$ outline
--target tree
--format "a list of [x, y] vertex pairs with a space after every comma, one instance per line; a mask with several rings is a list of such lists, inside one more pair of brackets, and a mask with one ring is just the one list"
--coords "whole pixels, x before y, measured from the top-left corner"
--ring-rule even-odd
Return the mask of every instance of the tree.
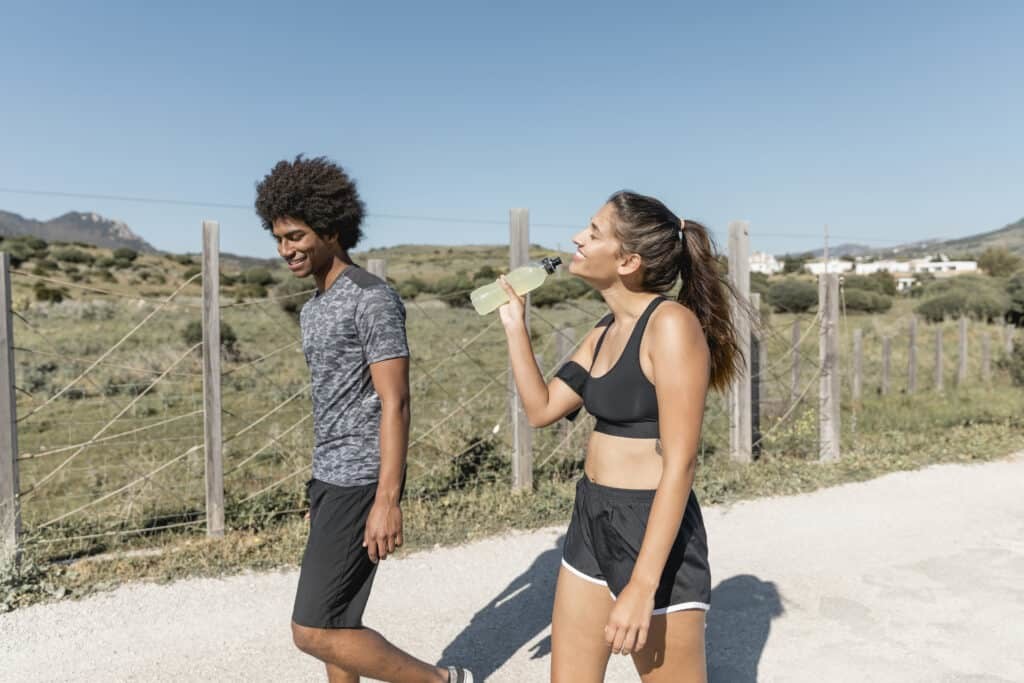
[[793, 277], [787, 277], [771, 285], [767, 294], [768, 303], [778, 312], [802, 313], [807, 311], [818, 303], [818, 288], [813, 282]]
[[1003, 247], [990, 247], [984, 251], [978, 259], [978, 264], [981, 269], [993, 277], [1005, 277], [1012, 274], [1022, 266], [1022, 260], [1020, 256]]
[[792, 274], [801, 272], [809, 259], [809, 254], [798, 254], [797, 255], [789, 254], [784, 255], [783, 260], [783, 274]]
[[1006, 290], [1009, 297], [1009, 308], [1007, 312], [1007, 320], [1016, 326], [1024, 325], [1024, 270], [1018, 270], [1008, 279]]

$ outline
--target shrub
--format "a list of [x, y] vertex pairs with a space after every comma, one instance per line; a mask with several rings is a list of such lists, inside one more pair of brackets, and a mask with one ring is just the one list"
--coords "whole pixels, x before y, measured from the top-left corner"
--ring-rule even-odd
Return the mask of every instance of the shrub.
[[450, 305], [454, 307], [465, 307], [470, 305], [469, 292], [474, 288], [474, 284], [469, 278], [465, 271], [461, 271], [454, 275], [443, 277], [435, 283], [433, 290], [438, 296], [442, 298]]
[[896, 280], [891, 273], [882, 271], [866, 275], [857, 275], [855, 274], [843, 276], [843, 285], [848, 291], [854, 289], [867, 291], [889, 296], [895, 296], [897, 293], [897, 285]]
[[5, 244], [5, 250], [9, 254], [11, 265], [16, 268], [19, 267], [33, 256], [32, 252], [24, 243], [11, 240], [8, 244]]
[[550, 306], [565, 301], [579, 298], [588, 294], [591, 290], [590, 286], [582, 280], [576, 277], [567, 277], [546, 281], [542, 286], [531, 293], [531, 304], [540, 307]]
[[138, 255], [137, 251], [133, 249], [125, 247], [114, 249], [113, 257], [118, 260], [133, 262], [137, 259]]
[[107, 268], [102, 268], [95, 271], [96, 276], [105, 281], [113, 283], [117, 282], [116, 278], [113, 275]]
[[990, 247], [984, 251], [978, 259], [978, 266], [990, 275], [996, 277], [1005, 277], [1010, 275], [1021, 267], [1022, 263], [1021, 257], [1004, 247]]
[[998, 367], [1008, 372], [1014, 385], [1019, 386], [1024, 386], [1024, 343], [1014, 341], [1011, 353], [1001, 358], [997, 362]]
[[39, 282], [34, 288], [35, 297], [37, 301], [44, 302], [59, 303], [63, 301], [65, 293], [59, 289], [48, 287]]
[[426, 283], [419, 278], [414, 276], [399, 283], [397, 287], [397, 291], [400, 297], [404, 299], [410, 299], [414, 298], [420, 293], [428, 290]]
[[1019, 270], [1012, 275], [1007, 281], [1006, 290], [1009, 300], [1009, 305], [1007, 315], [1007, 319], [1015, 325], [1020, 325], [1024, 320], [1024, 270]]
[[750, 272], [750, 289], [751, 293], [756, 293], [760, 294], [763, 301], [766, 297], [771, 285], [770, 279], [767, 274], [759, 272]]
[[200, 265], [195, 265], [188, 268], [185, 272], [183, 276], [184, 280], [188, 280], [198, 274], [202, 273], [202, 269]]
[[266, 298], [268, 295], [268, 291], [266, 287], [258, 284], [248, 283], [240, 286], [236, 291], [236, 298], [240, 299], [253, 298]]
[[485, 284], [494, 281], [500, 273], [487, 263], [479, 268], [473, 276], [473, 282], [476, 284]]
[[[222, 320], [220, 324], [221, 349], [230, 356], [237, 357], [237, 337], [233, 329], [229, 324]], [[182, 333], [183, 339], [186, 344], [191, 347], [202, 342], [203, 338], [203, 331], [201, 321], [195, 320], [188, 323]]]
[[869, 313], [882, 313], [888, 311], [892, 305], [892, 298], [876, 292], [860, 289], [851, 289], [843, 291], [843, 296], [846, 310]]
[[23, 242], [29, 250], [38, 254], [41, 252], [46, 252], [49, 247], [48, 243], [44, 240], [37, 237], [30, 236], [23, 238]]
[[923, 295], [926, 299], [914, 309], [929, 322], [938, 322], [948, 317], [953, 318], [968, 316], [983, 320], [992, 320], [1003, 317], [1010, 308], [1010, 296], [990, 278], [982, 276], [963, 275], [957, 277], [937, 279], [925, 285]]
[[128, 259], [120, 258], [115, 258], [114, 260], [113, 267], [120, 269], [127, 269], [133, 267], [133, 261]]
[[36, 263], [38, 269], [45, 271], [54, 271], [59, 268], [59, 264], [55, 261], [51, 259], [47, 258], [42, 258], [44, 259], [39, 259]]
[[96, 260], [94, 266], [101, 268], [108, 268], [115, 267], [117, 262], [116, 259], [109, 257], [101, 257]]
[[245, 271], [241, 276], [242, 281], [248, 284], [266, 286], [272, 285], [276, 282], [273, 276], [267, 268], [259, 267], [255, 267]]
[[181, 254], [177, 255], [174, 255], [169, 258], [181, 265], [188, 266], [194, 265], [194, 261], [192, 256], [188, 254]]
[[278, 304], [283, 311], [297, 323], [301, 309], [312, 294], [301, 295], [302, 292], [312, 289], [316, 286], [312, 279], [301, 279], [292, 277], [286, 280], [274, 288], [273, 293], [278, 300]]
[[76, 248], [62, 248], [51, 250], [50, 255], [55, 259], [66, 263], [83, 264], [91, 264], [95, 261], [95, 257], [91, 254]]
[[768, 291], [768, 302], [776, 312], [802, 313], [807, 311], [818, 304], [818, 287], [812, 282], [797, 278], [790, 277], [781, 280], [771, 285]]

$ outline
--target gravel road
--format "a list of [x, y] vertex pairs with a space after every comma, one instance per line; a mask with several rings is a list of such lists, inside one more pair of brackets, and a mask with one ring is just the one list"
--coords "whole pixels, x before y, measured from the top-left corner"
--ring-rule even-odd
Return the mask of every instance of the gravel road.
[[[1024, 681], [1024, 454], [983, 465], [934, 467], [792, 497], [765, 499], [704, 510], [711, 545], [714, 592], [708, 626], [710, 680], [721, 683], [885, 681], [972, 682]], [[288, 628], [296, 571], [180, 581], [169, 585], [135, 584], [83, 600], [36, 606], [0, 616], [0, 681], [322, 681], [321, 667], [292, 648]], [[437, 549], [384, 563], [365, 619], [403, 647], [424, 658], [467, 662], [489, 681], [529, 682], [547, 680], [551, 603], [563, 529], [555, 528], [488, 539], [461, 547]], [[636, 681], [629, 661], [615, 657], [607, 681]]]

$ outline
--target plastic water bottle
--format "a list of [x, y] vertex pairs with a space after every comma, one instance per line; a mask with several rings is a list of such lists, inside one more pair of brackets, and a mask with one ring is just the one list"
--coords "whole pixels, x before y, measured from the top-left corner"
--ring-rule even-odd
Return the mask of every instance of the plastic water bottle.
[[[516, 268], [505, 276], [507, 281], [517, 294], [521, 296], [539, 287], [545, 280], [562, 262], [559, 257], [543, 258], [539, 264], [534, 263]], [[508, 301], [508, 297], [500, 282], [496, 281], [480, 287], [470, 294], [471, 301], [476, 311], [481, 315], [486, 315]]]

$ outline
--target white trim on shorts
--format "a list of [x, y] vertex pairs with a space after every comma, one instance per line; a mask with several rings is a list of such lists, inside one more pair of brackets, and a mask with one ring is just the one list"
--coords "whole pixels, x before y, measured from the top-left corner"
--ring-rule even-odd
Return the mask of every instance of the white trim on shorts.
[[[710, 607], [709, 603], [698, 602], [687, 602], [680, 603], [663, 608], [654, 609], [652, 615], [657, 616], [687, 610], [699, 610], [708, 611]], [[594, 584], [608, 587], [608, 583], [585, 574], [568, 563], [563, 556], [561, 563], [564, 567], [577, 577]], [[609, 594], [613, 600], [617, 600], [617, 596], [609, 589]]]
[[590, 576], [571, 566], [563, 557], [560, 563], [573, 574], [586, 581], [599, 585], [607, 587], [607, 582]]

